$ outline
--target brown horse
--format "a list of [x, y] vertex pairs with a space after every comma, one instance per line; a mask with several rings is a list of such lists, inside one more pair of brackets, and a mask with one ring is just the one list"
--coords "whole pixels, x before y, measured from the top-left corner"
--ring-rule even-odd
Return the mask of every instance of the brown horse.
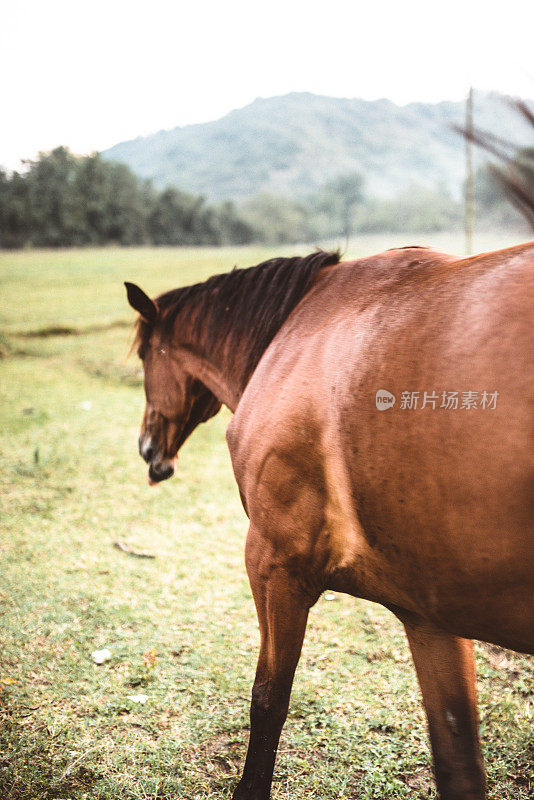
[[191, 432], [226, 404], [235, 414], [226, 433], [233, 466], [250, 525], [246, 545], [246, 564], [260, 623], [261, 645], [250, 711], [250, 740], [243, 774], [233, 800], [268, 800], [279, 738], [310, 609], [326, 588], [382, 603], [404, 623], [427, 712], [438, 789], [443, 800], [479, 800], [485, 796], [485, 777], [478, 740], [473, 638], [534, 653], [534, 542], [533, 375], [534, 243], [463, 260], [422, 248], [401, 249], [343, 264], [335, 254], [317, 253], [304, 259], [276, 259], [150, 299], [138, 287], [127, 283], [129, 303], [139, 312], [138, 343], [144, 366], [147, 402], [139, 442], [140, 453], [148, 463], [151, 484], [171, 476], [178, 450]]

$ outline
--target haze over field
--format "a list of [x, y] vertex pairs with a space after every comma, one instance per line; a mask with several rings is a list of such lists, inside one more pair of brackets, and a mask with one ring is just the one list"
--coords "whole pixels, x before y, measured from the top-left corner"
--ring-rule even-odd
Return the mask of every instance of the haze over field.
[[66, 0], [4, 2], [0, 15], [0, 68], [5, 78], [2, 88], [2, 135], [0, 143], [0, 166], [17, 170], [21, 160], [63, 144], [78, 154], [107, 149], [118, 142], [165, 129], [214, 120], [261, 97], [270, 97], [295, 92], [372, 100], [387, 97], [398, 104], [464, 99], [470, 86], [526, 97], [534, 93], [532, 50], [534, 5], [520, 0], [508, 0], [505, 6], [474, 0], [468, 3], [457, 0], [437, 6], [422, 0], [408, 0], [401, 4], [389, 0], [364, 6], [340, 0], [314, 6], [301, 0], [274, 0], [267, 6], [240, 0], [183, 4], [167, 0], [154, 0], [149, 5], [122, 0], [73, 3]]

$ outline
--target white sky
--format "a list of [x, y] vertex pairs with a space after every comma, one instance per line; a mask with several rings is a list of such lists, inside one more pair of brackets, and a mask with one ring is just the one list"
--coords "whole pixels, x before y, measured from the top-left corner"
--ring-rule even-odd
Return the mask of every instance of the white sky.
[[463, 0], [392, 0], [330, 0], [320, 3], [298, 0], [270, 0], [261, 4], [248, 0], [126, 0], [2, 0], [0, 11], [0, 164], [16, 169], [20, 158], [34, 157], [38, 151], [65, 144], [78, 154], [103, 149], [120, 141], [166, 128], [214, 119], [259, 97], [297, 91], [369, 99], [388, 97], [398, 103], [462, 98], [469, 86], [534, 98], [534, 3], [530, 0], [508, 0], [504, 3]]

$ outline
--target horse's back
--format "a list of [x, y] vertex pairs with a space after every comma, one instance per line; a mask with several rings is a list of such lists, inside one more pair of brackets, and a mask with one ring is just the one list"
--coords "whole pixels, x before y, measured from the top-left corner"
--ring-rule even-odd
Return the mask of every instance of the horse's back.
[[[397, 251], [328, 270], [304, 299], [265, 353], [238, 407], [230, 435], [232, 455], [240, 487], [255, 516], [267, 507], [286, 549], [290, 529], [300, 525], [314, 535], [295, 534], [299, 555], [307, 560], [309, 568], [323, 570], [330, 586], [424, 615], [462, 635], [493, 640], [517, 649], [534, 650], [533, 604], [534, 544], [532, 527], [534, 486], [533, 451], [532, 321], [534, 264], [534, 245], [461, 261], [429, 251]], [[383, 389], [396, 399], [385, 411], [377, 407], [377, 394]], [[278, 499], [289, 482], [296, 500]]]

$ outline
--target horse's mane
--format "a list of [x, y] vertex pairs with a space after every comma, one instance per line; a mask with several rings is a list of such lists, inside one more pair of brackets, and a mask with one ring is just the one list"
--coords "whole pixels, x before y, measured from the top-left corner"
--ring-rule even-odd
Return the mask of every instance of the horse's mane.
[[[319, 251], [305, 257], [275, 258], [245, 269], [234, 268], [231, 272], [215, 275], [204, 282], [166, 292], [156, 299], [162, 322], [162, 338], [171, 341], [177, 325], [189, 324], [191, 339], [202, 342], [205, 352], [213, 352], [222, 345], [243, 349], [248, 376], [253, 371], [265, 350], [289, 315], [310, 288], [313, 279], [320, 269], [339, 263], [340, 253]], [[139, 318], [137, 334], [138, 352], [142, 358], [148, 346], [152, 327]]]

